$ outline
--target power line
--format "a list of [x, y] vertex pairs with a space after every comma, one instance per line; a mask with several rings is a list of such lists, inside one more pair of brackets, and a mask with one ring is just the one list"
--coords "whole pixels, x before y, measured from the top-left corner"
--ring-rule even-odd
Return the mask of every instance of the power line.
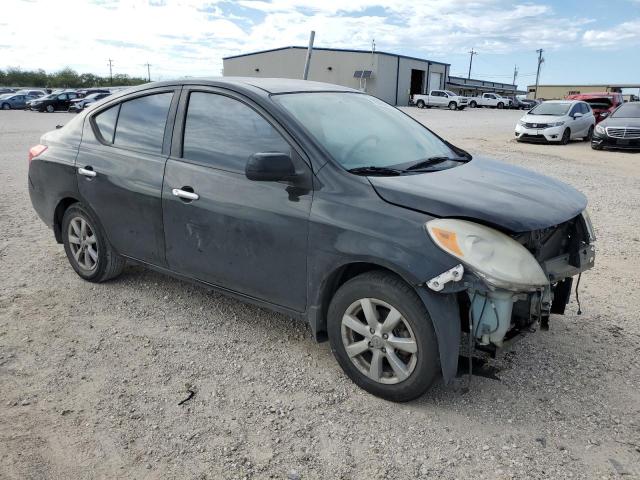
[[471, 75], [471, 71], [473, 59], [474, 55], [476, 55], [479, 53], [475, 51], [472, 48], [469, 53], [470, 54], [470, 58], [468, 75], [468, 79], [470, 79]]
[[113, 85], [113, 77], [112, 72], [113, 60], [109, 58], [108, 61], [109, 68], [110, 74], [110, 85]]
[[536, 85], [534, 95], [534, 99], [537, 99], [538, 90], [539, 82], [539, 78], [541, 65], [544, 61], [544, 58], [542, 57], [543, 49], [539, 49], [537, 50], [538, 56], [538, 63], [536, 77]]
[[148, 63], [142, 64], [147, 67], [148, 75], [148, 82], [151, 82], [150, 73], [150, 66], [153, 66], [147, 62]]

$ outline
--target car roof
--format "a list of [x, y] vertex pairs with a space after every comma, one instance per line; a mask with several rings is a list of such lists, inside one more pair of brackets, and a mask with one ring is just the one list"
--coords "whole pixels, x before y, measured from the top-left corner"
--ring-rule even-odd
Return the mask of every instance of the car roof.
[[270, 94], [329, 91], [342, 92], [349, 92], [360, 93], [358, 90], [334, 84], [299, 79], [277, 78], [245, 77], [212, 77], [208, 78], [201, 78], [185, 79], [148, 83], [137, 87], [141, 89], [174, 85], [203, 85], [228, 87], [238, 89], [246, 89], [255, 90], [256, 88]]

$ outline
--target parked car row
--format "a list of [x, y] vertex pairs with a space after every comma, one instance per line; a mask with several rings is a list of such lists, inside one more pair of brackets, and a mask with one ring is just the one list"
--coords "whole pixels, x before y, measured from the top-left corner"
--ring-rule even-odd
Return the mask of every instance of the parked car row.
[[4, 110], [19, 109], [35, 110], [41, 112], [47, 112], [64, 111], [79, 112], [93, 103], [111, 95], [111, 91], [106, 89], [87, 88], [83, 89], [61, 89], [48, 93], [44, 90], [36, 89], [24, 89], [8, 93], [0, 94], [0, 109]]
[[529, 110], [541, 102], [535, 100], [527, 99], [523, 96], [514, 96], [508, 97], [502, 96], [496, 93], [485, 93], [480, 96], [472, 97], [467, 97], [448, 90], [432, 90], [427, 94], [415, 94], [411, 96], [410, 103], [420, 108], [430, 108], [439, 107], [448, 108], [451, 110], [462, 110], [468, 107], [472, 108], [487, 107], [501, 109], [524, 109]]
[[640, 149], [640, 102], [619, 103], [611, 113], [592, 107], [593, 103], [587, 103], [590, 98], [580, 99], [572, 99], [581, 96], [575, 95], [563, 100], [555, 100], [542, 102], [525, 114], [515, 126], [515, 132], [516, 140], [520, 142], [525, 141], [539, 143], [556, 143], [565, 145], [575, 138], [590, 142], [593, 149], [598, 150], [605, 148], [625, 149], [627, 150]]

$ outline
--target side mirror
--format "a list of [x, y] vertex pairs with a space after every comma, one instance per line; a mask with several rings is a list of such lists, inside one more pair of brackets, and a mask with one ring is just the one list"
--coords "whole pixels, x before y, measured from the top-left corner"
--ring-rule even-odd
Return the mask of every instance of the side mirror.
[[583, 113], [577, 112], [573, 115], [574, 120], [575, 119], [582, 117], [583, 117]]
[[605, 117], [609, 116], [609, 112], [601, 112], [600, 115], [601, 118], [605, 118]]
[[289, 154], [276, 152], [267, 152], [265, 153], [256, 153], [250, 156], [245, 168], [245, 174], [249, 180], [260, 181], [279, 181], [289, 179], [295, 175], [295, 168]]

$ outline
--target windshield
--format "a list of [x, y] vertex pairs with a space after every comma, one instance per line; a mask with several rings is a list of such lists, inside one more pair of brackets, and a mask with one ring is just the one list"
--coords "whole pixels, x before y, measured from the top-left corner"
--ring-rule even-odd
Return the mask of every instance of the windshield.
[[640, 118], [640, 102], [635, 102], [629, 103], [624, 104], [617, 109], [611, 116], [613, 118]]
[[327, 151], [341, 166], [348, 170], [365, 167], [406, 167], [432, 157], [458, 158], [459, 156], [441, 140], [424, 127], [397, 109], [372, 96], [355, 93], [328, 92], [274, 95], [272, 98], [289, 112]]
[[10, 94], [4, 94], [0, 95], [0, 99], [6, 99], [11, 97], [15, 95], [12, 93]]
[[532, 109], [529, 113], [536, 115], [541, 115], [562, 116], [566, 115], [572, 105], [569, 103], [559, 103], [543, 102]]
[[457, 96], [457, 94], [451, 91], [447, 91], [445, 90], [446, 93], [450, 96]]
[[609, 109], [613, 104], [611, 98], [602, 97], [600, 98], [594, 98], [583, 100], [588, 103], [589, 103], [592, 108], [595, 109]]

